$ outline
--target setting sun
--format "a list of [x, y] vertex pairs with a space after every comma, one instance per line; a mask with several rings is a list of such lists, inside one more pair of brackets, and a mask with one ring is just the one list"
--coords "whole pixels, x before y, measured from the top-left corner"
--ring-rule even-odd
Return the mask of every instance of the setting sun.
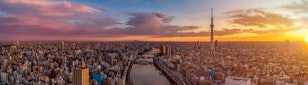
[[308, 43], [308, 37], [306, 37], [306, 43]]
[[298, 21], [299, 22], [295, 22], [294, 25], [294, 26], [298, 27], [304, 25], [303, 23]]

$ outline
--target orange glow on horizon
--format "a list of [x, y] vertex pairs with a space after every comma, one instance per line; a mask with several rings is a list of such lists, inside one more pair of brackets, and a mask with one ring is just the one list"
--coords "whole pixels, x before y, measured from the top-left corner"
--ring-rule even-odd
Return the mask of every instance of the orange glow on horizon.
[[306, 37], [306, 42], [308, 45], [308, 37]]

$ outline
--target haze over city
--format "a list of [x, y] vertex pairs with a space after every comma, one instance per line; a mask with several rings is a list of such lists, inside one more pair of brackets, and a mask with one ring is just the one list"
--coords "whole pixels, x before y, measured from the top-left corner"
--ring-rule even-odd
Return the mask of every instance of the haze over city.
[[129, 40], [152, 41], [209, 41], [210, 29], [210, 9], [214, 7], [214, 22], [215, 26], [214, 31], [215, 39], [222, 41], [283, 41], [287, 40], [294, 41], [305, 41], [308, 36], [307, 21], [308, 23], [307, 9], [308, 1], [304, 0], [219, 0], [0, 0], [0, 39], [3, 40], [95, 40], [116, 41]]

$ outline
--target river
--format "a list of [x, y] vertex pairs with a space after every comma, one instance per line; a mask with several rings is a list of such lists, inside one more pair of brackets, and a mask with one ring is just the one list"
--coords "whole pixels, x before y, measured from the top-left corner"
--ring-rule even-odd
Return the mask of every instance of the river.
[[[165, 76], [157, 69], [156, 68], [153, 64], [139, 65], [141, 64], [133, 64], [132, 68], [131, 69], [130, 75], [134, 85], [171, 85], [171, 84]], [[152, 58], [151, 60], [153, 61]]]

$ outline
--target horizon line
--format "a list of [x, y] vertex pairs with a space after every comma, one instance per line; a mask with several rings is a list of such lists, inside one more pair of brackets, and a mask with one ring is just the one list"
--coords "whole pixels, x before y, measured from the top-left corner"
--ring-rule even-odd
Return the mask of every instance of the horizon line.
[[[84, 41], [95, 42], [93, 41], [100, 42], [202, 42], [211, 43], [211, 41], [198, 41], [200, 40], [194, 41], [156, 41], [140, 40], [0, 40], [0, 42], [7, 42], [22, 41], [35, 41], [33, 42], [40, 41], [65, 41], [69, 42], [80, 41]], [[264, 40], [262, 41], [263, 40], [259, 41], [244, 41], [246, 40], [240, 41], [241, 40], [235, 41], [237, 40], [231, 41], [219, 41], [218, 39], [218, 42], [287, 42], [285, 41], [290, 42], [306, 42], [302, 40]]]

